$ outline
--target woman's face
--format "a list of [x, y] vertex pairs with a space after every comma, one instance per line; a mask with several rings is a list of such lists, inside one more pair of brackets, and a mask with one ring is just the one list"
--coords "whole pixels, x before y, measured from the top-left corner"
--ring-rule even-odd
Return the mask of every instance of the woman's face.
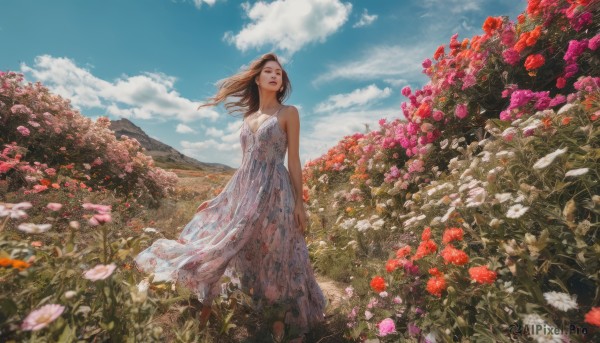
[[276, 92], [281, 88], [283, 80], [282, 71], [281, 66], [277, 62], [273, 61], [268, 61], [263, 67], [261, 72], [258, 78], [259, 87], [268, 90]]

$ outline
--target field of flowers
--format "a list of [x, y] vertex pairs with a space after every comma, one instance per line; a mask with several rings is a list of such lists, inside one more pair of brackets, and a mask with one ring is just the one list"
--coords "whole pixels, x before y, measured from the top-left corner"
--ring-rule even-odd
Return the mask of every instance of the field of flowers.
[[[347, 285], [345, 298], [337, 312], [348, 340], [373, 342], [520, 341], [557, 342], [591, 342], [600, 340], [600, 184], [600, 53], [600, 3], [593, 0], [529, 0], [527, 10], [514, 21], [506, 17], [490, 17], [482, 24], [483, 34], [460, 41], [456, 34], [423, 62], [423, 71], [431, 80], [420, 89], [403, 88], [402, 93], [409, 100], [400, 106], [406, 120], [380, 121], [378, 130], [346, 136], [323, 156], [304, 167], [305, 199], [310, 205], [310, 251], [317, 272]], [[135, 140], [111, 135], [106, 117], [93, 122], [71, 107], [68, 100], [52, 94], [41, 84], [24, 84], [22, 74], [0, 71], [0, 285], [0, 341], [80, 342], [95, 341], [134, 342], [174, 341], [183, 342], [239, 341], [261, 324], [245, 294], [226, 286], [227, 297], [217, 301], [208, 331], [198, 332], [197, 307], [187, 291], [162, 283], [155, 284], [132, 268], [132, 257], [160, 235], [172, 239], [201, 201], [218, 194], [228, 175], [196, 175], [182, 182], [194, 187], [181, 187], [175, 174], [158, 169]], [[199, 177], [209, 185], [198, 191]]]
[[407, 341], [420, 342], [470, 341], [503, 342], [532, 340], [537, 342], [592, 341], [600, 340], [600, 245], [599, 241], [600, 179], [600, 3], [594, 0], [531, 0], [515, 22], [506, 17], [490, 17], [482, 24], [483, 34], [460, 41], [456, 34], [421, 65], [431, 80], [418, 91], [405, 87], [401, 93], [410, 100], [401, 105], [406, 120], [380, 121], [378, 131], [347, 136], [320, 158], [305, 164], [304, 175], [311, 215], [311, 228], [321, 239], [309, 245], [318, 271], [348, 285], [346, 300], [347, 337], [385, 342]]

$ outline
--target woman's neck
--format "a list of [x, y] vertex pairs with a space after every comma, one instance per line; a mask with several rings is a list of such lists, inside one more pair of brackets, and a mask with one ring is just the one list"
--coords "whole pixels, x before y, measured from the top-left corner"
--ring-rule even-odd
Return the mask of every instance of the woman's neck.
[[261, 93], [259, 99], [259, 106], [258, 111], [262, 113], [268, 113], [280, 107], [281, 105], [277, 99], [276, 98], [274, 93], [267, 94], [263, 93]]

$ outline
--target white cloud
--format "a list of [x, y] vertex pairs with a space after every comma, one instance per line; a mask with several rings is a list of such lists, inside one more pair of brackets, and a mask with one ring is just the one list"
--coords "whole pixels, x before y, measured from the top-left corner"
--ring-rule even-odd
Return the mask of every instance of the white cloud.
[[197, 119], [208, 119], [214, 121], [220, 116], [213, 108], [196, 109], [199, 103], [183, 97], [174, 89], [176, 78], [162, 73], [151, 73], [147, 72], [140, 75], [129, 76], [125, 75], [111, 82], [96, 77], [87, 69], [77, 66], [73, 60], [63, 57], [55, 57], [48, 55], [36, 56], [33, 67], [22, 62], [21, 71], [27, 76], [41, 82], [54, 93], [71, 100], [72, 105], [77, 109], [88, 108], [99, 108], [115, 116], [146, 119], [155, 118], [167, 119], [172, 118], [187, 122]]
[[391, 86], [398, 87], [408, 84], [408, 80], [404, 79], [394, 79], [388, 78], [390, 79], [384, 79], [383, 81], [391, 85]]
[[211, 128], [206, 129], [206, 134], [213, 137], [219, 137], [223, 136], [224, 132], [223, 130], [220, 130], [213, 127], [209, 127]]
[[182, 147], [181, 152], [189, 156], [205, 162], [220, 163], [236, 168], [240, 165], [242, 157], [241, 144], [240, 145], [241, 118], [237, 118], [227, 123], [224, 129], [218, 129], [214, 127], [207, 127], [203, 128], [207, 135], [206, 139], [197, 141], [181, 141], [180, 146]]
[[181, 133], [195, 133], [196, 131], [190, 127], [186, 125], [182, 124], [178, 124], [176, 128], [176, 132]]
[[369, 15], [367, 9], [365, 9], [358, 22], [357, 22], [351, 27], [356, 28], [358, 28], [368, 26], [372, 24], [378, 17], [378, 15]]
[[343, 3], [339, 0], [277, 0], [269, 2], [259, 1], [252, 5], [248, 2], [242, 3], [242, 8], [251, 22], [236, 34], [229, 32], [225, 33], [224, 39], [237, 47], [241, 52], [253, 48], [261, 48], [268, 46], [284, 51], [290, 56], [307, 44], [314, 42], [324, 42], [327, 37], [338, 31], [347, 20], [352, 8], [351, 3]]
[[193, 0], [195, 6], [199, 9], [201, 8], [203, 3], [205, 3], [210, 6], [213, 6], [216, 2], [216, 0]]
[[432, 54], [437, 46], [431, 43], [425, 42], [419, 45], [406, 46], [390, 46], [384, 45], [367, 48], [361, 57], [353, 61], [340, 62], [331, 66], [328, 71], [323, 74], [313, 81], [314, 86], [329, 81], [341, 79], [364, 80], [375, 80], [401, 78], [406, 78], [411, 80], [418, 79], [423, 79], [421, 63], [425, 58]]
[[472, 11], [481, 11], [482, 0], [423, 0], [419, 2], [424, 8], [429, 9], [437, 9], [441, 11], [448, 12], [455, 14], [467, 12]]
[[327, 100], [316, 105], [315, 112], [328, 112], [357, 106], [361, 106], [372, 103], [376, 100], [385, 98], [390, 96], [392, 92], [391, 88], [387, 87], [383, 89], [378, 88], [374, 83], [364, 88], [357, 89], [349, 93], [332, 95]]

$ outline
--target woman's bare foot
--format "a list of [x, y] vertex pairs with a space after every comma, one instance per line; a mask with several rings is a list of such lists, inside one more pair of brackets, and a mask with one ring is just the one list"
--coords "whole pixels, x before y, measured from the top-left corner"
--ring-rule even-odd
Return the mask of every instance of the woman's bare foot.
[[275, 342], [278, 343], [282, 342], [285, 332], [285, 326], [283, 322], [279, 321], [275, 321], [273, 324], [272, 329], [272, 335]]
[[212, 307], [210, 306], [205, 306], [207, 305], [203, 306], [199, 319], [200, 323], [199, 326], [200, 330], [203, 330], [206, 326], [212, 310]]

